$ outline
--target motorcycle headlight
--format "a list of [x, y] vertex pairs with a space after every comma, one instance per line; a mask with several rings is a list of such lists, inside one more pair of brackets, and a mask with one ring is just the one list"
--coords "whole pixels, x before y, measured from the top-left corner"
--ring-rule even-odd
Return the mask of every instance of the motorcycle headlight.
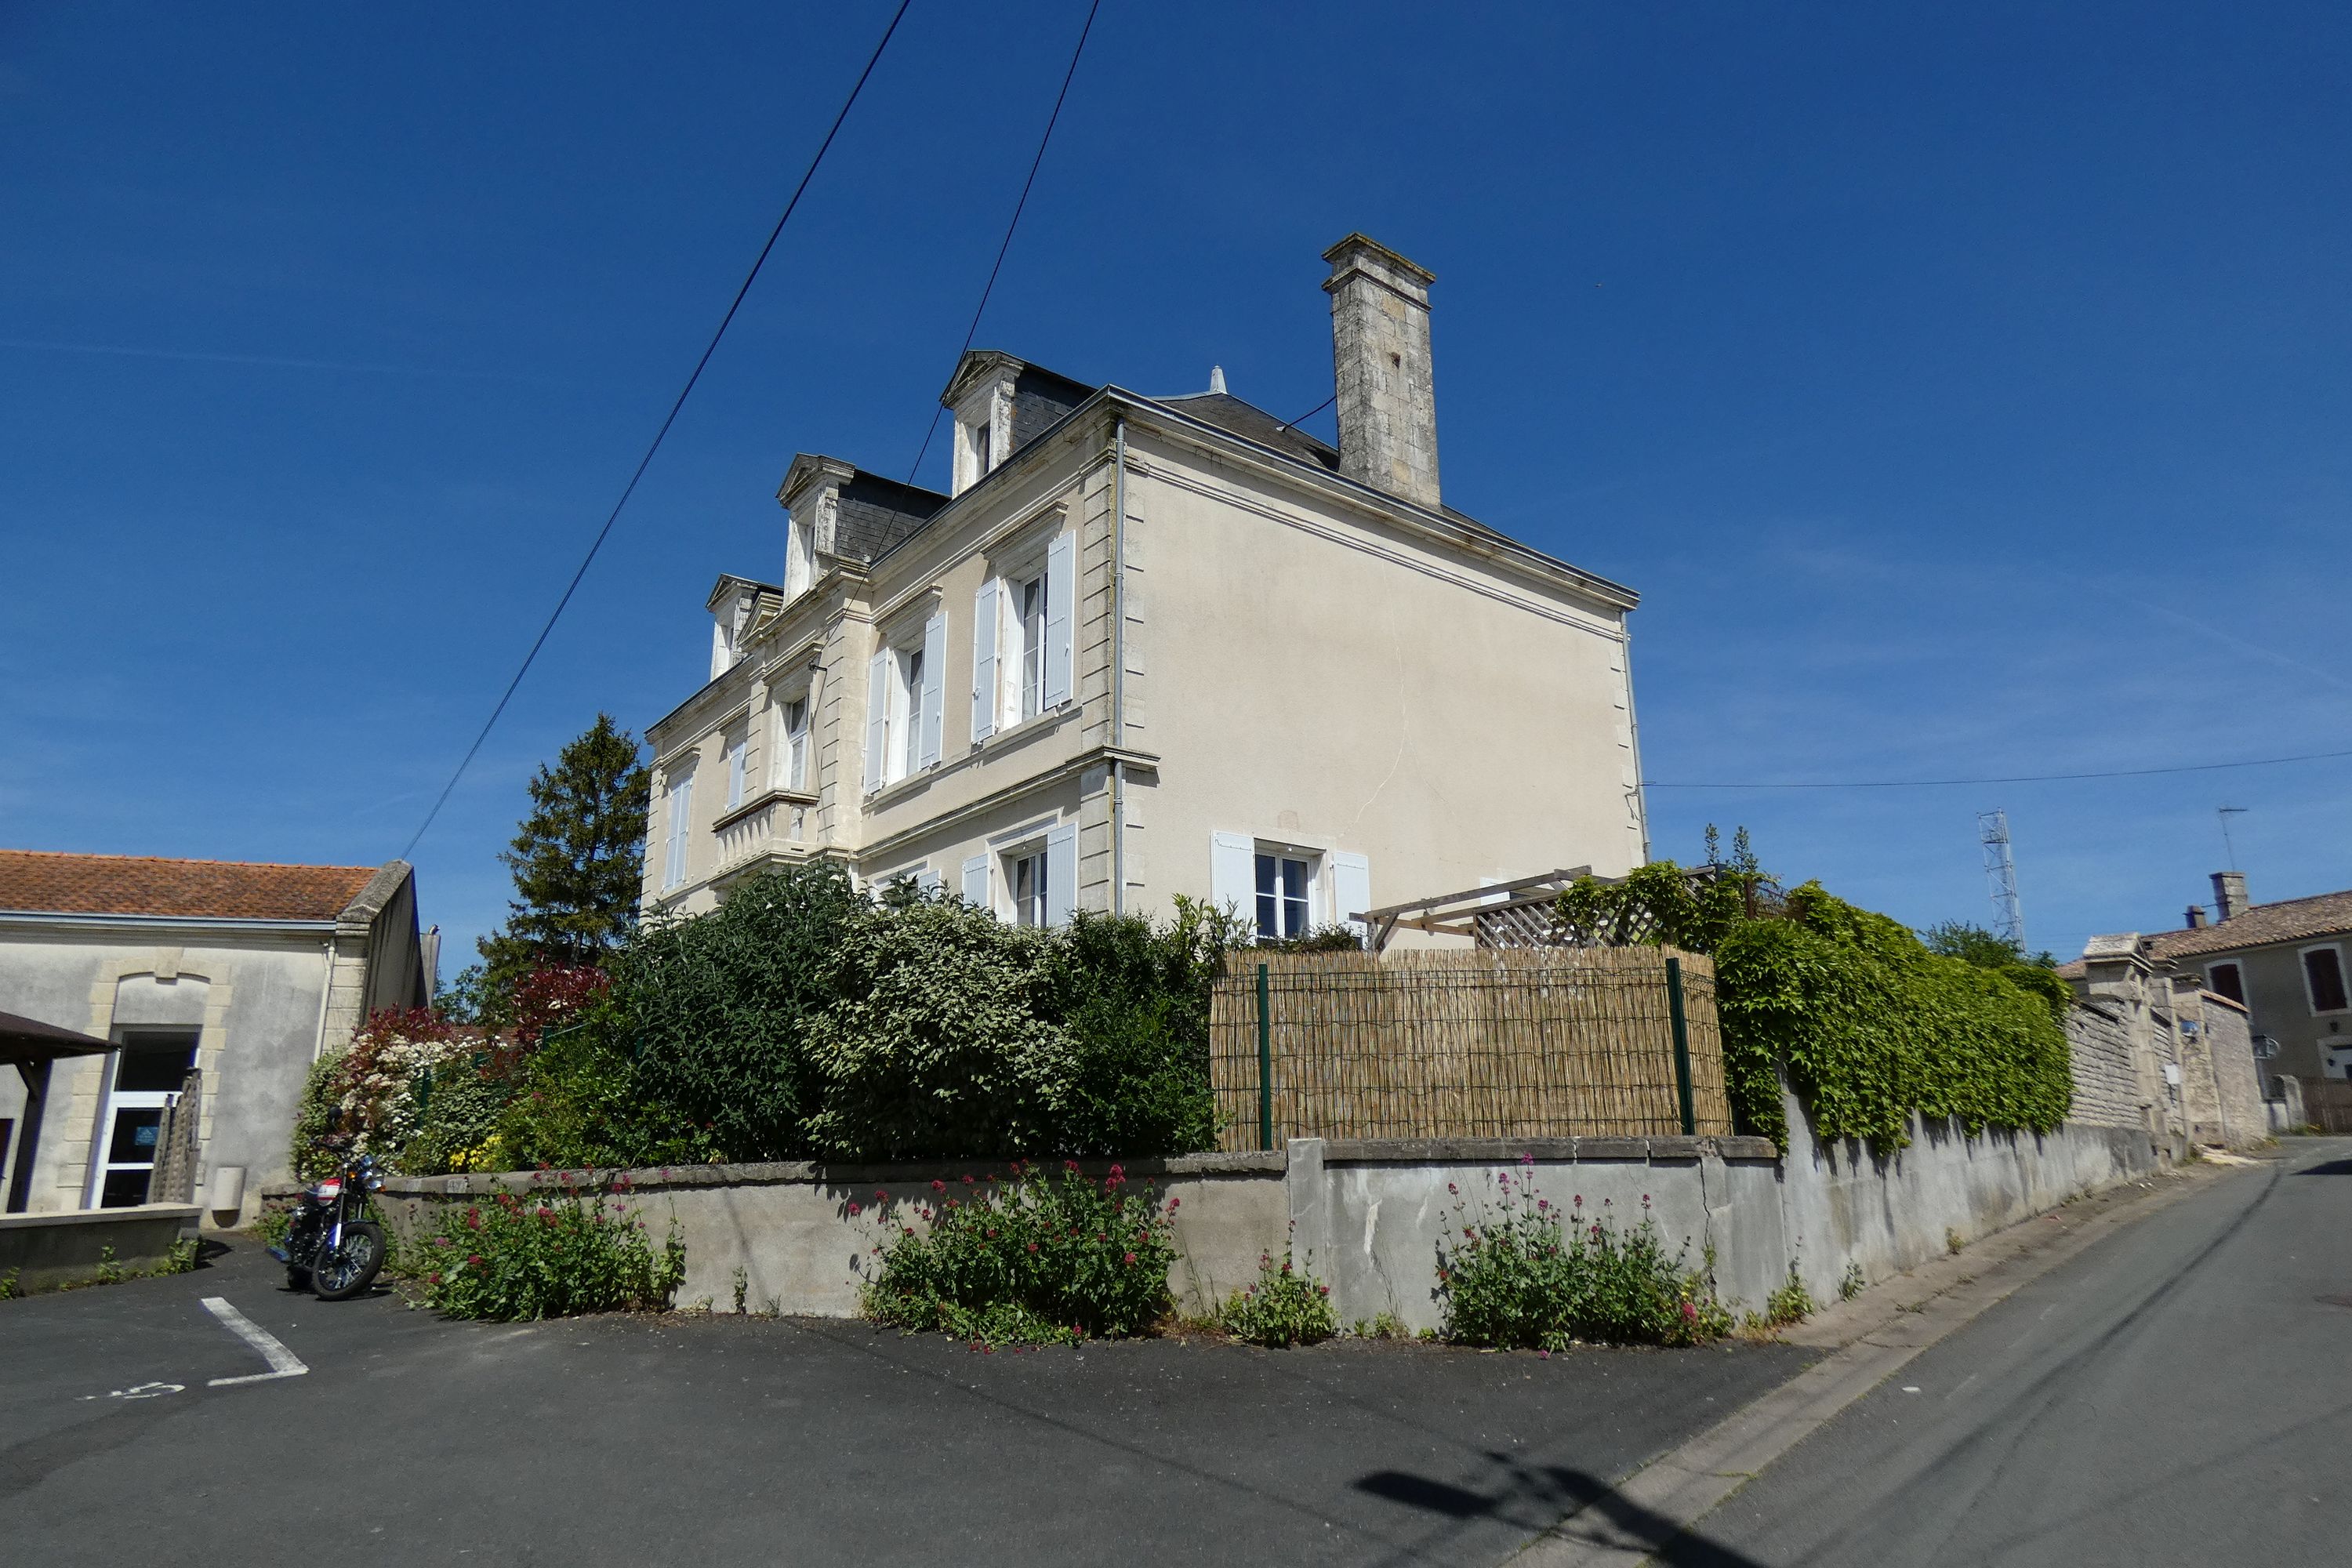
[[365, 1183], [366, 1190], [373, 1192], [381, 1191], [384, 1184], [384, 1179], [380, 1175], [371, 1175]]

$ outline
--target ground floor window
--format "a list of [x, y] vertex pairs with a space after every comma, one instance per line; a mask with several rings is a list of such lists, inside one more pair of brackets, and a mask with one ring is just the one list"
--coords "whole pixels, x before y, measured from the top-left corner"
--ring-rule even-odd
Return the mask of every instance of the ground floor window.
[[98, 1146], [93, 1149], [92, 1204], [102, 1208], [134, 1206], [148, 1203], [164, 1110], [176, 1097], [194, 1062], [197, 1040], [193, 1032], [129, 1036], [113, 1059], [114, 1073]]
[[1257, 934], [1261, 940], [1281, 940], [1306, 934], [1310, 927], [1310, 895], [1313, 880], [1313, 864], [1306, 858], [1262, 852], [1255, 857], [1255, 915]]

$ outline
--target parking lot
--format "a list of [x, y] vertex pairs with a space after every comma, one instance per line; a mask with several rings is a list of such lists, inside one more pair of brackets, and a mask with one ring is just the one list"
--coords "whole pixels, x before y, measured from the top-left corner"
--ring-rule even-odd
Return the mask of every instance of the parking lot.
[[[1498, 1562], [1583, 1497], [1801, 1368], [1813, 1352], [1790, 1347], [1486, 1355], [1420, 1345], [1338, 1343], [1290, 1353], [1171, 1339], [993, 1355], [838, 1321], [622, 1316], [514, 1326], [454, 1323], [407, 1309], [390, 1292], [332, 1306], [286, 1291], [277, 1265], [241, 1242], [191, 1274], [0, 1304], [0, 1514], [12, 1560], [31, 1563], [1066, 1563], [1220, 1561], [1239, 1551], [1270, 1561], [1344, 1564]], [[289, 1372], [205, 1300], [224, 1301], [304, 1370]]]

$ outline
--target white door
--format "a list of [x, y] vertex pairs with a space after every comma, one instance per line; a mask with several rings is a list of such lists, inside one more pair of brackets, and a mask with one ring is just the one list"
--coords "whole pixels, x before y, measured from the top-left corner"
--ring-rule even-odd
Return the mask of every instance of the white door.
[[197, 1039], [194, 1031], [127, 1033], [121, 1047], [108, 1058], [109, 1089], [92, 1153], [88, 1206], [101, 1208], [133, 1206], [148, 1203], [163, 1110], [175, 1100], [194, 1059]]

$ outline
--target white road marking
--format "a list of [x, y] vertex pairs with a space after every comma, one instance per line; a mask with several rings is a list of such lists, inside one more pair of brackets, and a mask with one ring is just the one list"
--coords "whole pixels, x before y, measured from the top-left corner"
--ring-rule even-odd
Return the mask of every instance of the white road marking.
[[266, 1358], [272, 1370], [265, 1373], [209, 1379], [207, 1386], [215, 1387], [236, 1385], [303, 1375], [310, 1370], [287, 1346], [222, 1298], [204, 1298], [201, 1305]]

